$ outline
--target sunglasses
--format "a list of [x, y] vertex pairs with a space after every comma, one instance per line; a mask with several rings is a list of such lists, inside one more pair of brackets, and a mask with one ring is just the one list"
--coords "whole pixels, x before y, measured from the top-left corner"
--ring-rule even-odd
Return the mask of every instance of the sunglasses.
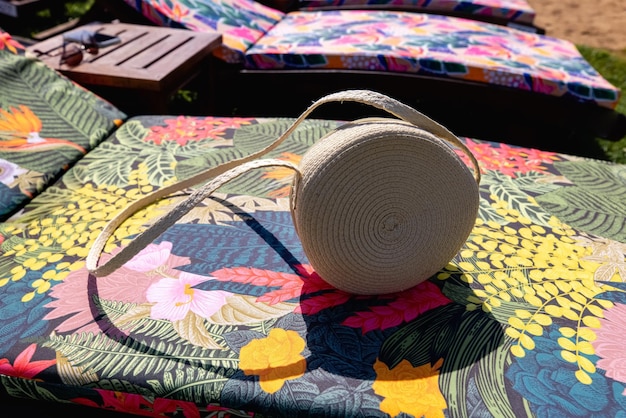
[[96, 55], [100, 50], [96, 41], [94, 33], [88, 32], [81, 32], [80, 37], [63, 35], [63, 39], [62, 50], [60, 58], [60, 65], [64, 64], [70, 66], [76, 66], [81, 63], [84, 57], [84, 51], [92, 55]]
[[72, 67], [79, 65], [84, 60], [84, 52], [94, 55], [98, 54], [99, 50], [99, 45], [96, 37], [97, 33], [88, 31], [79, 31], [77, 32], [64, 34], [62, 38], [61, 54], [58, 53], [58, 48], [55, 48], [51, 51], [33, 50], [39, 56], [43, 55], [51, 57], [60, 57], [59, 65], [66, 65]]

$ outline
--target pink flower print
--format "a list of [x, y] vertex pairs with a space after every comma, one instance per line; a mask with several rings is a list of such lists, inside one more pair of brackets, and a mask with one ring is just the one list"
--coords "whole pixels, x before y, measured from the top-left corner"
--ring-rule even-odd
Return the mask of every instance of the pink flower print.
[[56, 359], [31, 361], [37, 348], [36, 344], [31, 344], [19, 354], [17, 355], [12, 366], [7, 358], [0, 359], [0, 374], [5, 376], [18, 377], [29, 379], [33, 379], [42, 371], [56, 364]]
[[[150, 244], [137, 254], [131, 260], [109, 275], [96, 279], [84, 268], [72, 272], [61, 282], [57, 284], [51, 289], [50, 294], [53, 300], [44, 306], [51, 310], [44, 316], [44, 320], [63, 319], [54, 329], [58, 332], [89, 332], [96, 333], [108, 328], [110, 322], [105, 315], [94, 322], [94, 301], [96, 297], [102, 300], [136, 304], [143, 304], [147, 302], [146, 296], [148, 289], [164, 277], [176, 277], [182, 273], [177, 267], [189, 264], [189, 258], [181, 257], [171, 254], [172, 243], [168, 242], [163, 242], [158, 245]], [[122, 248], [118, 248], [110, 254], [102, 254], [102, 263], [109, 261], [113, 255], [119, 253]], [[109, 333], [118, 332], [110, 328]]]
[[471, 45], [463, 52], [468, 55], [491, 57], [498, 57], [508, 59], [510, 59], [512, 54], [505, 48], [504, 48], [499, 45]]
[[244, 27], [235, 27], [228, 31], [231, 36], [236, 36], [243, 39], [251, 44], [252, 44], [258, 39], [259, 35], [258, 31], [253, 31], [252, 29]]
[[[539, 78], [533, 79], [533, 88], [532, 86], [533, 91], [540, 93], [548, 94], [552, 94], [557, 95], [553, 93], [558, 89], [555, 83]], [[561, 77], [552, 77], [552, 79], [561, 79]]]
[[141, 272], [149, 272], [165, 264], [168, 260], [170, 256], [172, 247], [172, 242], [164, 241], [157, 245], [151, 243], [138, 253], [128, 262], [123, 266], [131, 270]]
[[[604, 311], [604, 318], [599, 319], [601, 324], [600, 328], [595, 330], [596, 338], [592, 343], [595, 352], [600, 358], [597, 362], [597, 367], [606, 370], [606, 376], [626, 384], [626, 353], [624, 350], [623, 340], [615, 337], [622, 335], [625, 328], [626, 330], [626, 305], [617, 303], [613, 307]], [[626, 389], [623, 394], [626, 395]]]
[[100, 395], [102, 399], [102, 403], [100, 404], [89, 398], [73, 398], [72, 402], [78, 404], [96, 408], [101, 408], [105, 410], [121, 412], [130, 415], [157, 417], [163, 417], [178, 413], [182, 416], [190, 418], [199, 418], [200, 414], [196, 405], [192, 402], [161, 398], [155, 398], [152, 400], [147, 397], [142, 395], [102, 389], [95, 389]]
[[[546, 171], [546, 167], [541, 164], [546, 163], [551, 163], [559, 158], [554, 152], [542, 151], [504, 144], [495, 147], [487, 143], [481, 142], [475, 142], [470, 139], [466, 139], [465, 142], [467, 146], [476, 157], [480, 163], [481, 171], [493, 170], [514, 178], [519, 174], [526, 173], [533, 171]], [[468, 162], [467, 156], [459, 150], [458, 154], [464, 161]]]
[[183, 320], [190, 311], [203, 318], [208, 318], [219, 310], [227, 303], [227, 298], [233, 294], [225, 291], [207, 291], [192, 288], [196, 285], [214, 279], [209, 277], [201, 276], [186, 272], [182, 272], [178, 279], [174, 278], [164, 278], [153, 284], [148, 290], [146, 295], [149, 302], [155, 303], [151, 310], [151, 317], [155, 319], [164, 319], [172, 321]]

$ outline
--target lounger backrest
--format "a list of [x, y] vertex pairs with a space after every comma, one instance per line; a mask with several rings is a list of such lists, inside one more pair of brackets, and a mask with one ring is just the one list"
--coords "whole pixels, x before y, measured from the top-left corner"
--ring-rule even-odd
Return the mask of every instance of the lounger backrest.
[[492, 18], [522, 24], [533, 24], [536, 12], [526, 0], [299, 0], [300, 9], [312, 10], [323, 8], [376, 8], [412, 10], [412, 11], [442, 14], [453, 14], [470, 18], [475, 16], [479, 17]]
[[71, 166], [112, 133], [126, 117], [109, 103], [74, 83], [37, 60], [24, 55], [24, 48], [6, 33], [0, 30], [0, 221], [6, 220], [57, 179]]
[[251, 0], [123, 0], [128, 4], [154, 23], [163, 26], [180, 27], [197, 31], [216, 31], [222, 34], [223, 38], [222, 47], [215, 51], [215, 55], [227, 62], [233, 63], [242, 62], [245, 51], [266, 33], [276, 23], [283, 18], [284, 13]]

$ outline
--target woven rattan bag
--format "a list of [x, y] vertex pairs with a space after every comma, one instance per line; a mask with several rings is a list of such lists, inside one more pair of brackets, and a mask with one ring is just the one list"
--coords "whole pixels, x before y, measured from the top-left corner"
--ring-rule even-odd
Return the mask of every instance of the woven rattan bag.
[[[448, 263], [457, 253], [469, 235], [476, 219], [479, 201], [480, 170], [475, 158], [462, 142], [447, 129], [406, 105], [381, 94], [365, 90], [349, 90], [325, 96], [309, 107], [282, 136], [263, 150], [238, 160], [234, 160], [162, 189], [130, 205], [107, 224], [94, 243], [87, 257], [87, 269], [96, 276], [107, 275], [130, 259], [185, 214], [225, 183], [249, 170], [260, 167], [279, 166], [292, 168], [295, 174], [290, 199], [293, 221], [308, 260], [319, 276], [338, 289], [357, 294], [383, 294], [407, 289], [429, 278]], [[399, 118], [369, 118], [347, 123], [323, 137], [306, 152], [298, 166], [285, 161], [259, 158], [279, 145], [318, 105], [336, 101], [355, 101], [382, 109]], [[97, 267], [98, 260], [107, 240], [124, 220], [142, 207], [175, 191], [201, 183], [210, 180], [139, 235], [106, 263]], [[455, 151], [455, 147], [465, 153], [473, 164], [473, 173]]]

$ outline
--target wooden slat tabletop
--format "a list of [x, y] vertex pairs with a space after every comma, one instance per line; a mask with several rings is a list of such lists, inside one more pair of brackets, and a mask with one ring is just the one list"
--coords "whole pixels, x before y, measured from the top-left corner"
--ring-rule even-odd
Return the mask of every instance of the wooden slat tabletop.
[[52, 67], [58, 70], [80, 84], [138, 89], [156, 91], [168, 91], [204, 60], [221, 42], [221, 35], [214, 33], [202, 33], [179, 29], [119, 23], [107, 23], [105, 24], [92, 24], [75, 30], [86, 29], [104, 34], [117, 36], [121, 39], [120, 43], [102, 48], [94, 55], [83, 52], [83, 61], [78, 65], [73, 67], [66, 64], [60, 64], [63, 40], [62, 35], [56, 36], [31, 46], [28, 50]]

